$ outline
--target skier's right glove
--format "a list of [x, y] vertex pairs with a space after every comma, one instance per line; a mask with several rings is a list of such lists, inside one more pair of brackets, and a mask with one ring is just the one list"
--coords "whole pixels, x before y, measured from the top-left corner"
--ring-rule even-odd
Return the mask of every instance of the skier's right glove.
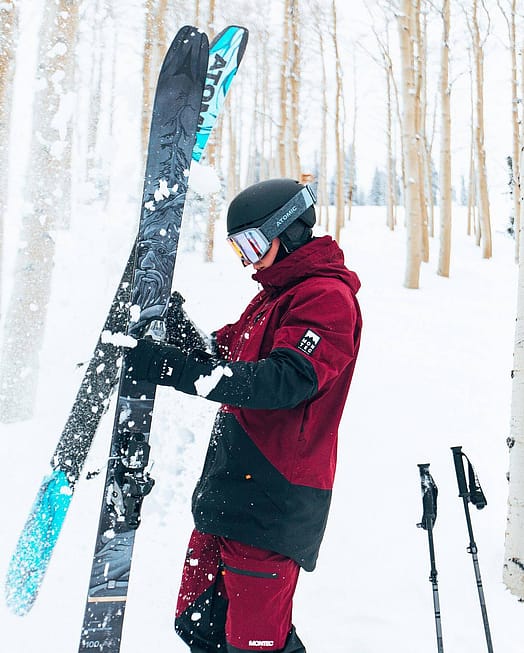
[[176, 386], [178, 380], [182, 372], [187, 357], [185, 353], [175, 346], [156, 342], [150, 339], [138, 339], [136, 347], [127, 350], [126, 357], [127, 368], [130, 375], [136, 382], [145, 380], [156, 384]]
[[185, 353], [188, 353], [195, 349], [205, 350], [209, 349], [210, 345], [209, 339], [199, 330], [187, 315], [183, 308], [185, 300], [178, 291], [174, 291], [171, 296], [169, 302], [166, 317], [166, 342], [180, 349]]

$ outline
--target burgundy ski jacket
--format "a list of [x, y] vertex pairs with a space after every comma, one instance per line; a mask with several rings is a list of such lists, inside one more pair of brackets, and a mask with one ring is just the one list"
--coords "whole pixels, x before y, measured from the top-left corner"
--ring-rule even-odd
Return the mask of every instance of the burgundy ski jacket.
[[[272, 266], [253, 275], [263, 288], [252, 301], [236, 323], [227, 325], [215, 333], [218, 357], [211, 359], [201, 353], [190, 355], [174, 387], [222, 403], [216, 418], [202, 474], [194, 492], [192, 506], [195, 525], [199, 531], [225, 537], [282, 554], [293, 559], [306, 570], [314, 569], [327, 520], [336, 465], [338, 429], [353, 373], [359, 347], [362, 320], [356, 294], [360, 285], [357, 275], [345, 268], [343, 253], [330, 236], [314, 239]], [[216, 376], [210, 388], [203, 390], [196, 380], [210, 372], [210, 364]]]

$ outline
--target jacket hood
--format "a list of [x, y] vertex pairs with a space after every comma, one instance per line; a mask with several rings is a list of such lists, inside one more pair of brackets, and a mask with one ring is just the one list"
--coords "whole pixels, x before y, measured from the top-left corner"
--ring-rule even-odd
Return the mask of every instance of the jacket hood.
[[356, 273], [348, 269], [344, 263], [344, 254], [336, 242], [329, 236], [323, 236], [312, 240], [290, 254], [280, 261], [265, 269], [257, 271], [251, 278], [260, 283], [266, 292], [274, 294], [305, 279], [312, 277], [325, 277], [338, 278], [351, 288], [354, 295], [360, 287], [360, 281]]

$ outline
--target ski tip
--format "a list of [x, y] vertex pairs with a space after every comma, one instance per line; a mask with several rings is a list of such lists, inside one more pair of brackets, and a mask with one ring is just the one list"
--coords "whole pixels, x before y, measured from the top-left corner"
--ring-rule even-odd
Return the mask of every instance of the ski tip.
[[201, 44], [203, 43], [208, 44], [208, 37], [205, 31], [198, 27], [191, 25], [186, 25], [180, 29], [176, 36], [175, 35], [175, 40], [180, 39], [199, 37]]
[[236, 37], [238, 43], [237, 48], [236, 60], [238, 66], [243, 58], [246, 48], [249, 36], [249, 30], [245, 27], [237, 25], [230, 25], [221, 30], [219, 33], [214, 36], [210, 44], [210, 48], [212, 49], [224, 41], [228, 42]]
[[8, 608], [16, 615], [23, 616], [29, 612], [36, 599], [71, 501], [73, 490], [64, 471], [54, 469], [51, 474], [44, 478], [27, 520], [18, 541], [9, 565], [5, 583], [5, 597]]

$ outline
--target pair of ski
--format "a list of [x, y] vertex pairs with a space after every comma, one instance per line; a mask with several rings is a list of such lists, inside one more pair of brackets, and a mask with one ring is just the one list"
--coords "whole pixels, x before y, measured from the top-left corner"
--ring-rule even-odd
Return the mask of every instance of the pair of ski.
[[[469, 538], [468, 552], [472, 557], [488, 653], [493, 653], [493, 648], [486, 605], [477, 554], [477, 547], [474, 538], [469, 508], [469, 503], [474, 504], [478, 510], [482, 509], [486, 506], [487, 502], [474, 469], [468, 458], [463, 452], [461, 446], [454, 446], [452, 450], [459, 495], [463, 501]], [[438, 653], [443, 653], [444, 649], [443, 644], [440, 607], [433, 535], [433, 529], [437, 515], [437, 501], [438, 489], [429, 471], [429, 464], [419, 464], [423, 507], [423, 513], [422, 520], [417, 526], [427, 531], [431, 570], [429, 579], [432, 585], [437, 647]], [[468, 467], [467, 480], [464, 468], [464, 459], [466, 459]]]
[[145, 323], [163, 319], [169, 300], [191, 162], [199, 161], [244, 53], [248, 36], [246, 28], [235, 26], [226, 27], [209, 45], [206, 34], [191, 26], [186, 26], [179, 31], [166, 54], [158, 80], [153, 109], [138, 234], [101, 334], [51, 461], [51, 472], [43, 480], [9, 566], [6, 582], [6, 601], [12, 612], [23, 616], [30, 610], [36, 598], [102, 415], [108, 409], [112, 393], [119, 379], [117, 405], [104, 492], [80, 646], [80, 652], [94, 648], [109, 653], [119, 651], [135, 533], [140, 521], [140, 510], [143, 498], [152, 488], [153, 482], [148, 473], [149, 436], [156, 389], [154, 385], [132, 380], [123, 349], [115, 345], [119, 340], [113, 334], [141, 335]]

